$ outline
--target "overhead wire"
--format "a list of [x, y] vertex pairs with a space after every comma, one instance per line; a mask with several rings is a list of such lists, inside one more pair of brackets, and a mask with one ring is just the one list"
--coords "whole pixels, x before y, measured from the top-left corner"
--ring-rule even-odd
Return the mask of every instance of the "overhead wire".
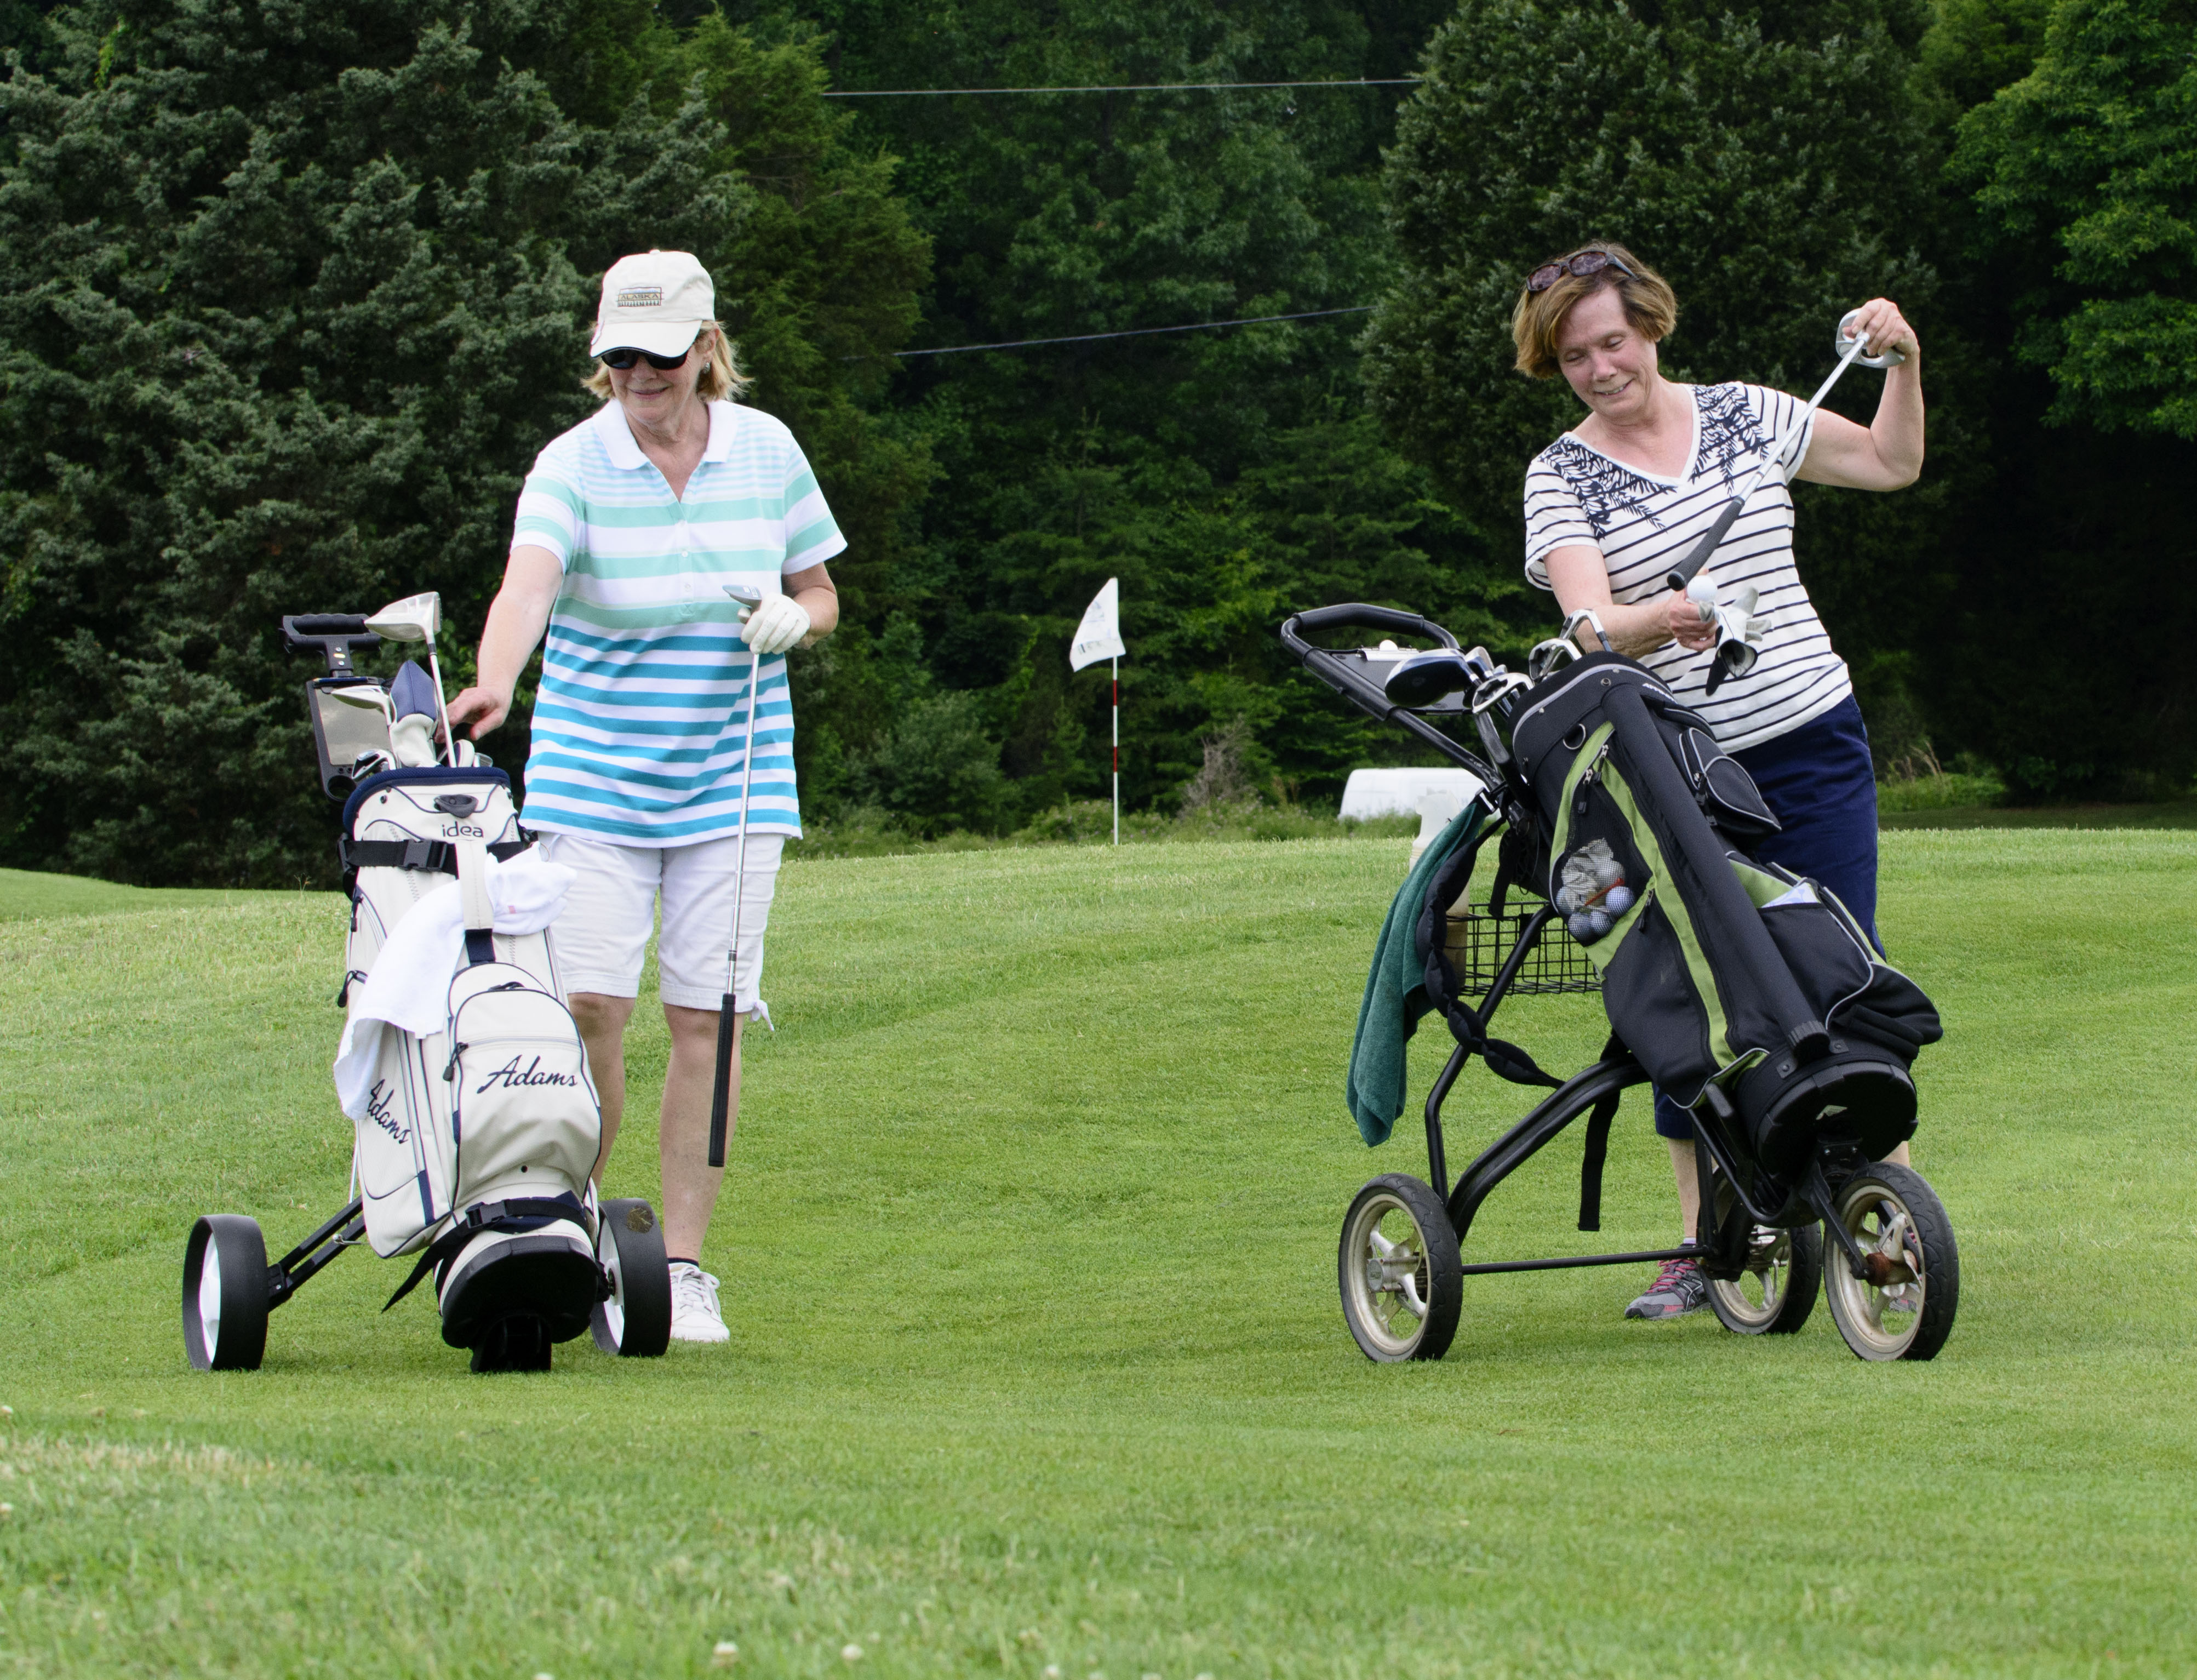
[[1222, 328], [1244, 325], [1313, 319], [1370, 312], [1375, 306], [1367, 305], [1156, 327], [911, 350], [891, 353], [890, 356], [859, 356], [842, 358], [848, 360], [893, 359], [1005, 350]]
[[1238, 90], [1313, 88], [1362, 87], [1419, 84], [1424, 78], [1354, 78], [1301, 81], [1239, 82], [1172, 84], [1100, 84], [1051, 87], [1031, 87], [829, 90], [822, 96], [827, 98], [900, 97], [1110, 93], [1135, 93], [1161, 91]]

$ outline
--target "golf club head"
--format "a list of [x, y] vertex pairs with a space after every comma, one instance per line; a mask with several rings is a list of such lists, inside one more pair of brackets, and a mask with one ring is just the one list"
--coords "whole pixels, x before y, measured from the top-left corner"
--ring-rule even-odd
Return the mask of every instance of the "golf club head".
[[1475, 684], [1476, 678], [1466, 655], [1458, 650], [1444, 648], [1413, 654], [1399, 662], [1386, 677], [1383, 692], [1392, 704], [1410, 708], [1432, 706], [1451, 694], [1462, 692]]
[[762, 592], [754, 586], [745, 584], [727, 584], [722, 587], [725, 594], [731, 599], [746, 607], [751, 609], [760, 605], [764, 598]]
[[1584, 657], [1575, 641], [1566, 635], [1544, 640], [1530, 651], [1527, 664], [1527, 673], [1530, 679], [1538, 684], [1564, 663]]
[[[1853, 338], [1850, 327], [1860, 312], [1858, 309], [1847, 312], [1841, 317], [1835, 335], [1834, 354], [1842, 358], [1852, 346]], [[1899, 365], [1906, 359], [1903, 355], [1889, 350], [1873, 355], [1866, 350], [1854, 359], [1858, 365], [1881, 369]]]
[[410, 596], [388, 605], [366, 620], [368, 629], [388, 640], [432, 643], [441, 627], [439, 592], [429, 591]]

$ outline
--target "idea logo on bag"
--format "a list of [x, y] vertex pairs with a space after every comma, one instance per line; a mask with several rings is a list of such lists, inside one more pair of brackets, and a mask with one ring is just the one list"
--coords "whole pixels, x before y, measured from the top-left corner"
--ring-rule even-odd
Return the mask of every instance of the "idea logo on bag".
[[505, 1066], [491, 1072], [476, 1089], [476, 1096], [499, 1086], [507, 1090], [537, 1086], [577, 1086], [581, 1081], [577, 1075], [542, 1070], [538, 1055], [524, 1069], [520, 1069], [518, 1057], [514, 1056]]
[[474, 838], [485, 838], [485, 830], [480, 826], [455, 822], [442, 828], [441, 832], [444, 839]]
[[368, 1117], [390, 1137], [393, 1143], [402, 1144], [409, 1140], [410, 1133], [409, 1127], [400, 1123], [391, 1112], [395, 1093], [387, 1080], [377, 1080], [371, 1087], [367, 1104]]

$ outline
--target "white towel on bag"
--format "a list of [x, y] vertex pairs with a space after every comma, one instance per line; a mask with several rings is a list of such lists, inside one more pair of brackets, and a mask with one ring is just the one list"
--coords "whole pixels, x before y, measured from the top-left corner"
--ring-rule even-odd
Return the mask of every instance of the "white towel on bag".
[[[446, 1027], [449, 984], [464, 955], [465, 920], [459, 884], [454, 880], [422, 897], [403, 917], [373, 963], [345, 1028], [332, 1071], [344, 1114], [356, 1121], [363, 1119], [378, 1062], [384, 1025], [423, 1038]], [[489, 858], [484, 880], [493, 907], [493, 930], [509, 936], [539, 932], [556, 919], [577, 874], [531, 848], [505, 863]]]

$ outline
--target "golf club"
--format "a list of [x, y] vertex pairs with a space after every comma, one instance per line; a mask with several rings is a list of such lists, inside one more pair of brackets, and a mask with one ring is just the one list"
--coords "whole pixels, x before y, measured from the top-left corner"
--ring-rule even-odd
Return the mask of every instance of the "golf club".
[[[724, 1166], [729, 1126], [729, 1088], [736, 1029], [736, 965], [745, 897], [745, 866], [754, 736], [759, 699], [759, 656], [751, 649], [745, 734], [744, 744], [731, 941], [728, 949], [725, 990], [722, 999], [710, 1123], [707, 1165], [714, 1168]], [[744, 607], [738, 619], [743, 625], [763, 598], [760, 590], [748, 585], [724, 585], [725, 594]]]
[[1739, 493], [1728, 502], [1684, 562], [1667, 575], [1667, 586], [1682, 592], [1715, 552], [1746, 503], [1770, 472], [1783, 461], [1834, 385], [1854, 363], [1883, 369], [1903, 362], [1905, 357], [1890, 350], [1875, 356], [1866, 354], [1866, 339], [1857, 333], [1849, 338], [1846, 330], [1859, 312], [1857, 309], [1842, 317], [1835, 334], [1835, 345], [1840, 352], [1837, 364], [1799, 414], [1791, 422]]
[[442, 730], [445, 762], [456, 764], [455, 742], [449, 724], [436, 648], [436, 639], [440, 625], [440, 594], [430, 590], [388, 605], [366, 620], [368, 629], [385, 639], [396, 641], [424, 643], [428, 653]]

